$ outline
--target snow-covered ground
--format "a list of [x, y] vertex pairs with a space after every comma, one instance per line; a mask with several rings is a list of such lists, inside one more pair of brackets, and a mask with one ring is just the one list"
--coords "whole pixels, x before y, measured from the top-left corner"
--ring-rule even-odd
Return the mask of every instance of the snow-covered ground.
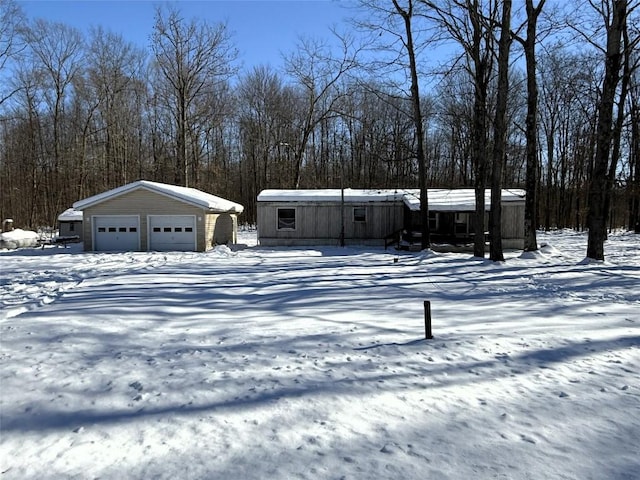
[[[0, 251], [0, 363], [0, 479], [120, 478], [213, 479], [636, 479], [640, 478], [640, 235], [614, 234], [606, 244], [606, 263], [584, 262], [586, 236], [571, 231], [540, 235], [539, 242], [548, 244], [537, 255], [510, 254], [503, 265], [476, 259], [467, 254], [402, 253], [364, 248], [255, 248], [255, 234], [243, 234], [248, 248], [232, 251], [223, 246], [207, 253], [82, 253], [80, 245]], [[424, 300], [431, 302], [434, 339], [424, 340]]]

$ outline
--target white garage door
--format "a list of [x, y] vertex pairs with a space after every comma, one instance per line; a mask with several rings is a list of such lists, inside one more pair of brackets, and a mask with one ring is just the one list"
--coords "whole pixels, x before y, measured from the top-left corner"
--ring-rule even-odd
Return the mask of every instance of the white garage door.
[[139, 216], [93, 216], [94, 240], [94, 250], [99, 251], [136, 251], [140, 249], [139, 232]]
[[156, 215], [148, 217], [149, 225], [149, 230], [150, 250], [157, 251], [196, 251], [196, 239], [195, 216], [187, 215], [165, 215], [159, 216]]

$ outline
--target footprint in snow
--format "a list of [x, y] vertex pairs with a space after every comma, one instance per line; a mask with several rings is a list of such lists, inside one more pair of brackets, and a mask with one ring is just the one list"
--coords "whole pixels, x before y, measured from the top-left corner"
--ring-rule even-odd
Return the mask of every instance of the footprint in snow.
[[135, 381], [128, 385], [132, 388], [139, 392], [143, 391], [143, 387], [141, 383], [137, 381]]
[[520, 434], [521, 440], [532, 444], [536, 444], [536, 440], [529, 436], [528, 435]]
[[380, 451], [381, 453], [390, 454], [395, 454], [403, 451], [395, 444], [391, 443], [389, 444], [385, 444]]

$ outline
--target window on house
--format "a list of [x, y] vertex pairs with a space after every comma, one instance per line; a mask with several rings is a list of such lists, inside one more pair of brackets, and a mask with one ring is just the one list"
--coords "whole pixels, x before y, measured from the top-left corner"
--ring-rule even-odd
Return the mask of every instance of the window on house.
[[430, 232], [436, 232], [438, 229], [438, 216], [437, 212], [429, 211], [429, 226]]
[[169, 233], [173, 230], [172, 229], [171, 227], [164, 227], [163, 231]]
[[183, 230], [183, 228], [181, 227], [175, 227], [174, 231], [177, 233], [181, 233]]
[[137, 227], [129, 227], [129, 232], [137, 232]]
[[117, 232], [117, 231], [116, 227], [109, 227], [108, 230], [108, 232], [113, 233]]
[[125, 232], [126, 234], [127, 230], [127, 227], [119, 227], [119, 232]]
[[295, 230], [296, 226], [296, 212], [294, 208], [279, 208], [277, 211], [277, 230]]
[[75, 229], [75, 223], [73, 222], [72, 221], [69, 225], [69, 231], [73, 232]]
[[468, 220], [469, 216], [468, 213], [462, 212], [455, 212], [455, 234], [467, 234], [469, 230], [468, 224]]
[[366, 208], [364, 207], [354, 207], [353, 210], [353, 221], [356, 222], [366, 222]]

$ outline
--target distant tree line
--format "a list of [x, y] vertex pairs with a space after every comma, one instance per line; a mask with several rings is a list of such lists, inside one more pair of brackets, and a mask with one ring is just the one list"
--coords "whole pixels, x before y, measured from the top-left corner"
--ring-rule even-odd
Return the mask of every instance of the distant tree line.
[[[604, 240], [608, 228], [640, 229], [640, 73], [638, 0], [588, 0], [563, 4], [529, 0], [512, 10], [510, 0], [362, 0], [354, 14], [353, 29], [358, 35], [327, 32], [331, 42], [303, 37], [284, 58], [282, 70], [263, 64], [241, 73], [234, 41], [225, 24], [186, 18], [175, 7], [158, 7], [148, 49], [133, 45], [119, 35], [96, 26], [87, 36], [65, 24], [26, 18], [15, 0], [0, 0], [0, 218], [12, 217], [22, 228], [56, 224], [56, 216], [77, 200], [140, 179], [188, 185], [244, 204], [244, 222], [256, 222], [256, 197], [263, 188], [353, 188], [526, 187], [531, 201], [529, 223], [534, 236], [530, 249], [536, 249], [535, 229], [569, 228], [599, 230]], [[431, 53], [444, 44], [451, 47], [446, 57], [431, 58]], [[597, 247], [588, 256], [601, 258]]]

